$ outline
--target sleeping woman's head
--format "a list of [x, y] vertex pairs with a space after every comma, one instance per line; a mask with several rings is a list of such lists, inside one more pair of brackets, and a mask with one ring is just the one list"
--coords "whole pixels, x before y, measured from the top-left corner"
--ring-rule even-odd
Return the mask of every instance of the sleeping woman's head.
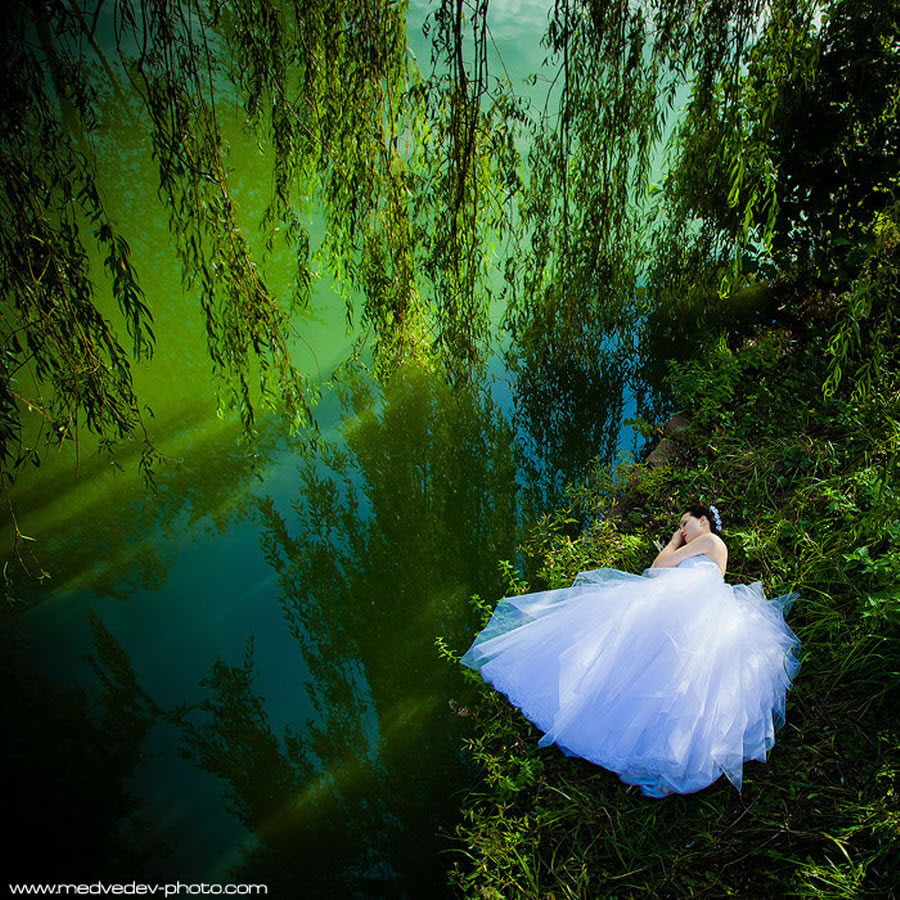
[[701, 534], [710, 532], [716, 535], [721, 535], [721, 519], [716, 507], [697, 503], [688, 507], [682, 517], [679, 525], [685, 544]]

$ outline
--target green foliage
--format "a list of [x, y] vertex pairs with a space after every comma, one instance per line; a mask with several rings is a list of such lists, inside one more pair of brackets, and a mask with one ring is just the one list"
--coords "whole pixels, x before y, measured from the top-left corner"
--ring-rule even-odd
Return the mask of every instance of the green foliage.
[[[220, 386], [219, 407], [237, 412], [245, 441], [255, 442], [259, 409], [279, 411], [292, 429], [315, 428], [316, 384], [292, 362], [317, 271], [324, 269], [344, 298], [349, 328], [374, 347], [376, 369], [387, 376], [409, 356], [434, 355], [456, 379], [466, 377], [484, 356], [495, 233], [505, 223], [508, 192], [517, 190], [516, 101], [488, 80], [486, 4], [469, 16], [448, 0], [435, 13], [435, 70], [429, 77], [416, 69], [408, 48], [405, 4], [388, 2], [154, 2], [127, 0], [74, 6], [64, 0], [36, 4], [15, 0], [2, 10], [0, 287], [4, 303], [0, 334], [0, 475], [14, 527], [18, 562], [25, 565], [10, 489], [23, 465], [39, 465], [50, 445], [72, 440], [79, 456], [85, 433], [109, 453], [125, 439], [142, 441], [141, 463], [149, 481], [158, 458], [132, 378], [132, 363], [150, 358], [154, 344], [152, 309], [166, 299], [145, 295], [125, 237], [110, 216], [107, 191], [123, 189], [114, 179], [116, 121], [123, 115], [150, 149], [159, 171], [159, 195], [185, 285], [202, 310], [210, 362]], [[271, 155], [272, 180], [260, 229], [266, 250], [258, 254], [235, 197], [225, 121], [235, 121]], [[297, 263], [285, 297], [269, 287], [265, 265], [276, 252]], [[314, 248], [306, 224], [313, 215], [325, 222], [324, 240]], [[479, 48], [474, 61], [463, 51], [471, 36]]]
[[467, 378], [480, 362], [490, 328], [488, 314], [493, 293], [492, 274], [499, 260], [496, 249], [506, 241], [512, 225], [508, 202], [521, 185], [519, 151], [516, 142], [524, 113], [508, 79], [490, 78], [488, 63], [488, 2], [464, 3], [460, 0], [441, 0], [428, 20], [426, 32], [431, 32], [433, 71], [425, 87], [421, 141], [422, 155], [411, 163], [419, 239], [422, 245], [421, 265], [431, 284], [427, 286], [438, 354], [454, 379]]
[[701, 358], [675, 368], [676, 389], [694, 424], [680, 436], [679, 462], [652, 469], [640, 466], [594, 482], [594, 507], [616, 513], [577, 532], [569, 506], [543, 520], [530, 539], [531, 550], [542, 559], [541, 577], [553, 587], [569, 583], [577, 571], [600, 563], [638, 571], [653, 559], [652, 536], [665, 536], [684, 507], [696, 498], [714, 499], [723, 514], [732, 581], [762, 580], [769, 595], [796, 589], [802, 594], [790, 617], [806, 655], [788, 704], [787, 722], [765, 766], [748, 763], [742, 793], [719, 782], [696, 795], [652, 801], [635, 794], [604, 770], [537, 746], [537, 731], [502, 697], [483, 685], [468, 746], [484, 777], [466, 800], [458, 833], [460, 858], [449, 877], [464, 896], [729, 896], [888, 896], [896, 883], [896, 846], [900, 836], [900, 738], [896, 718], [900, 664], [900, 504], [896, 478], [900, 447], [900, 374], [884, 357], [881, 382], [866, 391], [838, 390], [824, 398], [820, 387], [828, 365], [824, 337], [812, 329], [801, 337], [770, 330], [732, 351], [722, 342]]
[[708, 346], [702, 354], [683, 363], [673, 363], [670, 368], [671, 383], [681, 405], [688, 411], [696, 426], [704, 427], [720, 421], [734, 399], [739, 388], [761, 373], [770, 372], [787, 348], [787, 339], [783, 333], [769, 332], [752, 341], [739, 353], [733, 353], [723, 335], [715, 343]]
[[[619, 375], [608, 396], [617, 398], [639, 368], [646, 382], [648, 356], [682, 345], [689, 354], [696, 342], [696, 315], [673, 329], [672, 312], [685, 296], [709, 306], [718, 296], [722, 274], [757, 238], [756, 217], [774, 214], [775, 171], [761, 142], [746, 141], [736, 99], [760, 22], [769, 24], [776, 53], [788, 60], [810, 26], [809, 15], [788, 15], [794, 3], [735, 0], [714, 4], [692, 2], [585, 3], [568, 0], [554, 5], [545, 39], [550, 89], [546, 106], [528, 130], [532, 141], [517, 215], [518, 241], [504, 271], [510, 290], [505, 322], [514, 339], [509, 352], [514, 368], [553, 376], [582, 362]], [[692, 101], [673, 137], [667, 161], [662, 158], [677, 96], [691, 91]], [[651, 178], [664, 174], [664, 190], [650, 184]], [[641, 353], [635, 353], [637, 331]]]
[[824, 387], [826, 395], [832, 395], [840, 384], [846, 368], [851, 370], [856, 398], [877, 388], [896, 352], [898, 293], [898, 275], [900, 271], [900, 205], [896, 204], [874, 219], [870, 241], [866, 243], [864, 260], [843, 299], [841, 315], [827, 348], [831, 363]]
[[[776, 0], [657, 0], [644, 4], [561, 2], [552, 5], [544, 38], [548, 89], [543, 109], [531, 106], [489, 70], [488, 4], [441, 0], [426, 20], [433, 48], [431, 73], [418, 71], [408, 52], [404, 4], [350, 1], [289, 4], [274, 0], [156, 3], [116, 0], [110, 27], [96, 6], [18, 1], [4, 7], [1, 278], [6, 309], [0, 332], [0, 443], [7, 489], [22, 464], [39, 463], [46, 444], [93, 432], [105, 448], [138, 435], [148, 476], [156, 457], [129, 366], [153, 351], [152, 306], [104, 200], [105, 130], [112, 110], [123, 112], [152, 149], [159, 173], [159, 191], [185, 281], [203, 311], [211, 365], [221, 379], [222, 403], [238, 411], [246, 437], [253, 437], [259, 408], [279, 408], [296, 428], [312, 423], [316, 386], [290, 360], [317, 271], [334, 278], [349, 321], [374, 348], [376, 369], [386, 376], [409, 355], [436, 358], [453, 380], [465, 379], [483, 359], [501, 264], [510, 360], [528, 408], [553, 391], [576, 409], [583, 391], [608, 398], [604, 428], [620, 418], [622, 392], [639, 371], [652, 382], [662, 376], [659, 353], [685, 358], [712, 333], [745, 331], [771, 316], [774, 297], [759, 280], [814, 267], [816, 276], [849, 292], [845, 321], [835, 336], [833, 382], [839, 379], [859, 322], [887, 277], [885, 225], [896, 184], [896, 5], [837, 0], [824, 5]], [[257, 256], [231, 191], [230, 152], [221, 123], [228, 114], [271, 153], [272, 181], [261, 226], [267, 251]], [[276, 296], [263, 272], [268, 255], [278, 250], [297, 263], [287, 297]], [[573, 449], [555, 421], [533, 435], [552, 457]], [[325, 222], [324, 240], [314, 248], [305, 224], [311, 214]], [[861, 84], [861, 101], [843, 102], [847, 71]], [[688, 94], [687, 109], [666, 143], [677, 98]], [[25, 434], [22, 416], [34, 413], [44, 422], [37, 437]], [[99, 311], [108, 292], [118, 309], [116, 321]], [[888, 343], [892, 319], [881, 317], [880, 341]], [[88, 259], [99, 254], [104, 275], [89, 271]]]
[[[756, 38], [734, 49], [743, 62], [739, 70], [724, 70], [706, 91], [695, 89], [670, 143], [666, 174], [652, 197], [654, 206], [647, 276], [648, 313], [641, 337], [643, 377], [662, 384], [658, 347], [675, 348], [680, 359], [689, 357], [723, 329], [742, 333], [777, 316], [777, 299], [793, 314], [797, 296], [809, 298], [811, 285], [849, 296], [838, 310], [840, 318], [833, 351], [836, 362], [828, 383], [839, 381], [846, 348], [855, 341], [856, 320], [867, 316], [874, 282], [885, 278], [882, 267], [893, 268], [876, 237], [892, 219], [898, 184], [896, 107], [900, 80], [900, 57], [897, 52], [898, 7], [896, 2], [837, 0], [827, 3], [769, 2]], [[759, 292], [759, 285], [780, 286], [781, 296]], [[743, 303], [752, 288], [760, 302]], [[881, 295], [890, 309], [891, 289]]]
[[736, 357], [729, 349], [723, 337], [701, 356], [678, 366], [673, 366], [673, 390], [690, 411], [696, 422], [702, 426], [709, 423], [733, 398], [742, 373]]
[[566, 492], [566, 505], [540, 517], [534, 522], [522, 543], [522, 550], [537, 579], [550, 588], [569, 586], [573, 573], [599, 568], [642, 569], [641, 561], [648, 553], [648, 544], [641, 536], [619, 533], [608, 516], [614, 511], [616, 502], [635, 471], [627, 461], [622, 461], [615, 469], [596, 459], [582, 479], [570, 485]]
[[[111, 443], [134, 432], [140, 406], [131, 388], [130, 358], [141, 360], [153, 349], [152, 317], [131, 263], [128, 245], [110, 220], [97, 177], [104, 164], [102, 132], [111, 98], [149, 140], [159, 171], [159, 190], [185, 280], [204, 312], [210, 359], [222, 380], [225, 402], [237, 409], [249, 435], [259, 404], [283, 409], [296, 424], [311, 422], [315, 390], [289, 360], [298, 315], [308, 304], [317, 254], [344, 293], [349, 323], [372, 328], [377, 357], [388, 370], [429, 341], [442, 348], [450, 369], [462, 374], [478, 360], [486, 326], [491, 233], [503, 225], [508, 192], [517, 188], [516, 101], [488, 80], [486, 5], [467, 18], [457, 4], [445, 2], [434, 12], [435, 71], [427, 78], [415, 68], [408, 53], [404, 4], [239, 2], [147, 4], [116, 0], [113, 31], [97, 35], [102, 3], [82, 10], [56, 0], [48, 4], [10, 3], [4, 9], [3, 137], [0, 143], [4, 172], [3, 287], [8, 310], [4, 323], [2, 451], [7, 469], [39, 456], [39, 447], [22, 444], [20, 410], [28, 404], [45, 415], [55, 441], [75, 436], [81, 424]], [[272, 149], [273, 186], [262, 224], [269, 252], [279, 240], [297, 263], [291, 296], [280, 299], [269, 289], [230, 191], [229, 152], [220, 120], [240, 106], [246, 128]], [[97, 278], [87, 270], [86, 222], [106, 263], [108, 282], [133, 345], [130, 356], [119, 345], [116, 329], [98, 313]], [[322, 246], [314, 252], [302, 216], [322, 214], [327, 228]], [[27, 389], [14, 386], [22, 369], [31, 379]], [[476, 47], [474, 62], [462, 51], [471, 37]], [[363, 310], [356, 313], [353, 298], [362, 294]]]
[[[824, 5], [821, 28], [806, 38], [815, 66], [792, 69], [782, 81], [781, 96], [758, 118], [758, 132], [765, 141], [779, 176], [777, 223], [772, 251], [781, 269], [797, 266], [806, 274], [842, 284], [852, 281], [863, 261], [871, 223], [896, 199], [897, 156], [900, 145], [897, 110], [900, 70], [897, 42], [900, 31], [900, 4], [895, 0], [866, 1], [844, 0]], [[751, 69], [751, 83], [756, 93], [771, 91], [772, 75], [767, 59], [771, 40], [760, 45]]]
[[[25, 442], [18, 417], [22, 407], [40, 413], [48, 442], [74, 439], [82, 427], [113, 440], [134, 431], [139, 419], [128, 363], [129, 354], [121, 345], [115, 329], [98, 311], [87, 250], [92, 244], [102, 259], [131, 342], [131, 354], [139, 360], [152, 354], [154, 340], [150, 314], [131, 263], [129, 246], [107, 217], [97, 187], [94, 168], [88, 164], [80, 145], [83, 134], [71, 132], [60, 119], [77, 116], [91, 121], [95, 95], [87, 83], [84, 61], [64, 58], [43, 47], [52, 64], [52, 81], [68, 85], [59, 98], [60, 116], [54, 116], [50, 84], [17, 3], [5, 7], [2, 100], [0, 107], [3, 226], [0, 230], [0, 285], [4, 300], [0, 393], [3, 414], [0, 429], [0, 460], [6, 473], [28, 462], [40, 464], [39, 442]], [[49, 23], [35, 23], [38, 39], [46, 42]]]

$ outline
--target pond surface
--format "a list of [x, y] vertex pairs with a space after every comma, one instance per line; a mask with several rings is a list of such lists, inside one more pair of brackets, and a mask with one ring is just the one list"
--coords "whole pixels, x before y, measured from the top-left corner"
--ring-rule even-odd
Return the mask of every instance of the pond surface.
[[[220, 880], [249, 872], [274, 887], [301, 878], [326, 893], [340, 885], [367, 885], [376, 892], [417, 895], [424, 887], [442, 888], [448, 842], [461, 792], [474, 778], [463, 753], [465, 690], [463, 676], [435, 652], [437, 635], [458, 651], [465, 649], [479, 624], [470, 596], [494, 600], [504, 593], [497, 561], [515, 560], [535, 458], [496, 395], [514, 398], [504, 381], [478, 391], [453, 390], [432, 374], [409, 368], [381, 388], [363, 380], [346, 388], [342, 406], [330, 395], [321, 413], [334, 415], [334, 426], [314, 451], [269, 428], [267, 457], [255, 475], [239, 451], [230, 428], [195, 442], [180, 465], [161, 470], [155, 498], [119, 474], [89, 504], [45, 533], [40, 552], [54, 578], [38, 604], [19, 618], [35, 669], [59, 685], [79, 684], [89, 695], [97, 731], [81, 736], [78, 755], [104, 760], [114, 749], [122, 768], [79, 775], [51, 798], [60, 827], [77, 827], [81, 805], [90, 803], [106, 827], [146, 818], [172, 847], [157, 863], [184, 880]], [[81, 717], [80, 704], [59, 709], [60, 696], [49, 686], [28, 717], [56, 720], [56, 730], [69, 731], [68, 713]], [[123, 789], [142, 803], [134, 814], [102, 807], [106, 793]], [[60, 761], [23, 737], [36, 777]], [[591, 431], [584, 419], [574, 424], [582, 438]], [[128, 846], [139, 858], [147, 847], [133, 840]], [[43, 724], [33, 739], [46, 739]]]
[[[8, 743], [19, 773], [15, 802], [22, 806], [18, 864], [22, 877], [95, 878], [265, 881], [272, 896], [413, 896], [443, 893], [460, 794], [475, 780], [464, 753], [466, 685], [460, 672], [436, 653], [438, 635], [457, 652], [466, 648], [479, 624], [471, 596], [494, 601], [505, 591], [497, 561], [516, 561], [518, 543], [531, 516], [549, 508], [591, 459], [631, 445], [632, 431], [619, 426], [629, 405], [621, 383], [576, 364], [546, 362], [510, 376], [497, 356], [475, 386], [452, 390], [431, 372], [410, 366], [380, 386], [352, 369], [338, 386], [325, 381], [348, 347], [342, 304], [322, 287], [316, 297], [318, 321], [305, 324], [311, 372], [319, 371], [323, 394], [317, 412], [323, 439], [314, 445], [275, 422], [262, 422], [257, 460], [241, 449], [235, 420], [217, 415], [216, 386], [209, 377], [199, 313], [181, 290], [164, 218], [159, 215], [146, 148], [135, 143], [111, 189], [142, 272], [160, 341], [154, 362], [136, 376], [154, 413], [154, 438], [173, 461], [157, 470], [158, 491], [146, 491], [126, 451], [120, 470], [88, 452], [61, 457], [20, 485], [19, 514], [51, 579], [30, 591], [31, 608], [9, 619], [7, 716], [17, 725]], [[516, 55], [523, 44], [536, 48], [540, 7], [514, 3], [500, 12], [494, 35], [508, 47], [507, 68], [537, 65]], [[261, 154], [235, 148], [236, 190], [252, 206], [254, 184], [265, 177]], [[423, 9], [414, 5], [410, 15], [413, 35]]]

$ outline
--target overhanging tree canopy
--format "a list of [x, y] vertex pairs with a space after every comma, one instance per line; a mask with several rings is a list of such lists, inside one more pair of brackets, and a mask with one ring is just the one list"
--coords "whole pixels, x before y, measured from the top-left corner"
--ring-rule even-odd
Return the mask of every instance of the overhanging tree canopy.
[[[343, 289], [348, 319], [370, 340], [382, 372], [410, 354], [430, 352], [458, 379], [476, 367], [488, 343], [488, 312], [502, 268], [507, 324], [519, 362], [628, 358], [637, 329], [671, 317], [684, 297], [706, 310], [744, 280], [812, 259], [853, 207], [858, 235], [880, 228], [851, 272], [820, 271], [819, 276], [845, 286], [892, 252], [896, 158], [879, 146], [879, 136], [896, 143], [897, 3], [881, 4], [862, 44], [852, 37], [874, 4], [855, 1], [555, 0], [543, 39], [549, 92], [544, 108], [531, 108], [499, 71], [490, 71], [488, 0], [442, 0], [429, 15], [434, 69], [421, 72], [408, 53], [405, 4], [380, 0], [11, 0], [1, 11], [3, 51], [0, 102], [0, 275], [4, 304], [0, 333], [0, 460], [6, 489], [24, 463], [39, 461], [46, 444], [93, 432], [105, 447], [139, 435], [148, 473], [155, 455], [131, 376], [131, 364], [152, 355], [154, 305], [100, 187], [105, 155], [98, 137], [111, 102], [148, 136], [158, 168], [159, 191], [187, 288], [203, 309], [211, 365], [249, 434], [260, 407], [280, 409], [297, 426], [312, 423], [315, 386], [291, 361], [292, 343], [320, 261]], [[220, 110], [237, 106], [247, 127], [272, 149], [272, 182], [262, 227], [269, 250], [280, 242], [297, 263], [290, 298], [273, 295], [233, 198]], [[835, 143], [803, 145], [792, 132], [799, 103], [814, 118], [841, 123]], [[841, 98], [842, 72], [878, 70], [877, 90]], [[840, 188], [817, 194], [817, 173], [837, 158], [849, 163]], [[314, 261], [303, 219], [311, 211], [323, 217], [326, 237]], [[120, 326], [100, 311], [99, 292], [110, 291], [121, 314]], [[36, 439], [22, 431], [25, 411], [34, 411], [46, 424]], [[670, 143], [665, 135], [680, 102], [687, 104]], [[105, 263], [101, 286], [89, 262], [97, 254]], [[838, 359], [853, 346], [852, 334], [834, 345]], [[859, 178], [874, 157], [878, 178]], [[873, 315], [862, 300], [853, 321]]]

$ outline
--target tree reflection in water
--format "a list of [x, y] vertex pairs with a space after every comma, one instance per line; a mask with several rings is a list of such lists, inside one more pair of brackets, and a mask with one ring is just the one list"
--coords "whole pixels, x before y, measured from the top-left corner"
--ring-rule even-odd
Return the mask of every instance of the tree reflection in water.
[[311, 895], [411, 892], [444, 884], [446, 861], [439, 856], [441, 828], [452, 826], [457, 801], [452, 794], [467, 776], [460, 758], [462, 722], [447, 706], [460, 680], [436, 655], [433, 638], [440, 633], [455, 647], [465, 644], [477, 626], [468, 598], [474, 593], [496, 597], [502, 592], [497, 560], [514, 558], [517, 531], [515, 450], [511, 428], [486, 391], [451, 389], [438, 375], [407, 367], [380, 390], [358, 374], [344, 382], [345, 421], [341, 443], [329, 442], [300, 465], [300, 489], [288, 517], [269, 498], [260, 503], [265, 556], [280, 578], [282, 610], [313, 677], [307, 689], [314, 715], [277, 733], [268, 720], [264, 700], [254, 693], [252, 644], [242, 666], [216, 665], [206, 683], [211, 692], [200, 718], [182, 714], [188, 756], [226, 781], [232, 809], [256, 836], [257, 845], [248, 853], [239, 877], [267, 882], [274, 893], [302, 888]]
[[607, 337], [601, 331], [593, 335], [587, 322], [575, 339], [568, 337], [558, 329], [550, 328], [538, 334], [530, 333], [510, 347], [506, 359], [514, 376], [515, 421], [524, 470], [519, 479], [526, 489], [522, 504], [528, 516], [537, 518], [563, 502], [565, 487], [582, 477], [594, 459], [612, 460], [623, 448], [622, 424], [629, 392], [636, 393], [633, 376], [634, 361], [629, 337], [619, 334]]

